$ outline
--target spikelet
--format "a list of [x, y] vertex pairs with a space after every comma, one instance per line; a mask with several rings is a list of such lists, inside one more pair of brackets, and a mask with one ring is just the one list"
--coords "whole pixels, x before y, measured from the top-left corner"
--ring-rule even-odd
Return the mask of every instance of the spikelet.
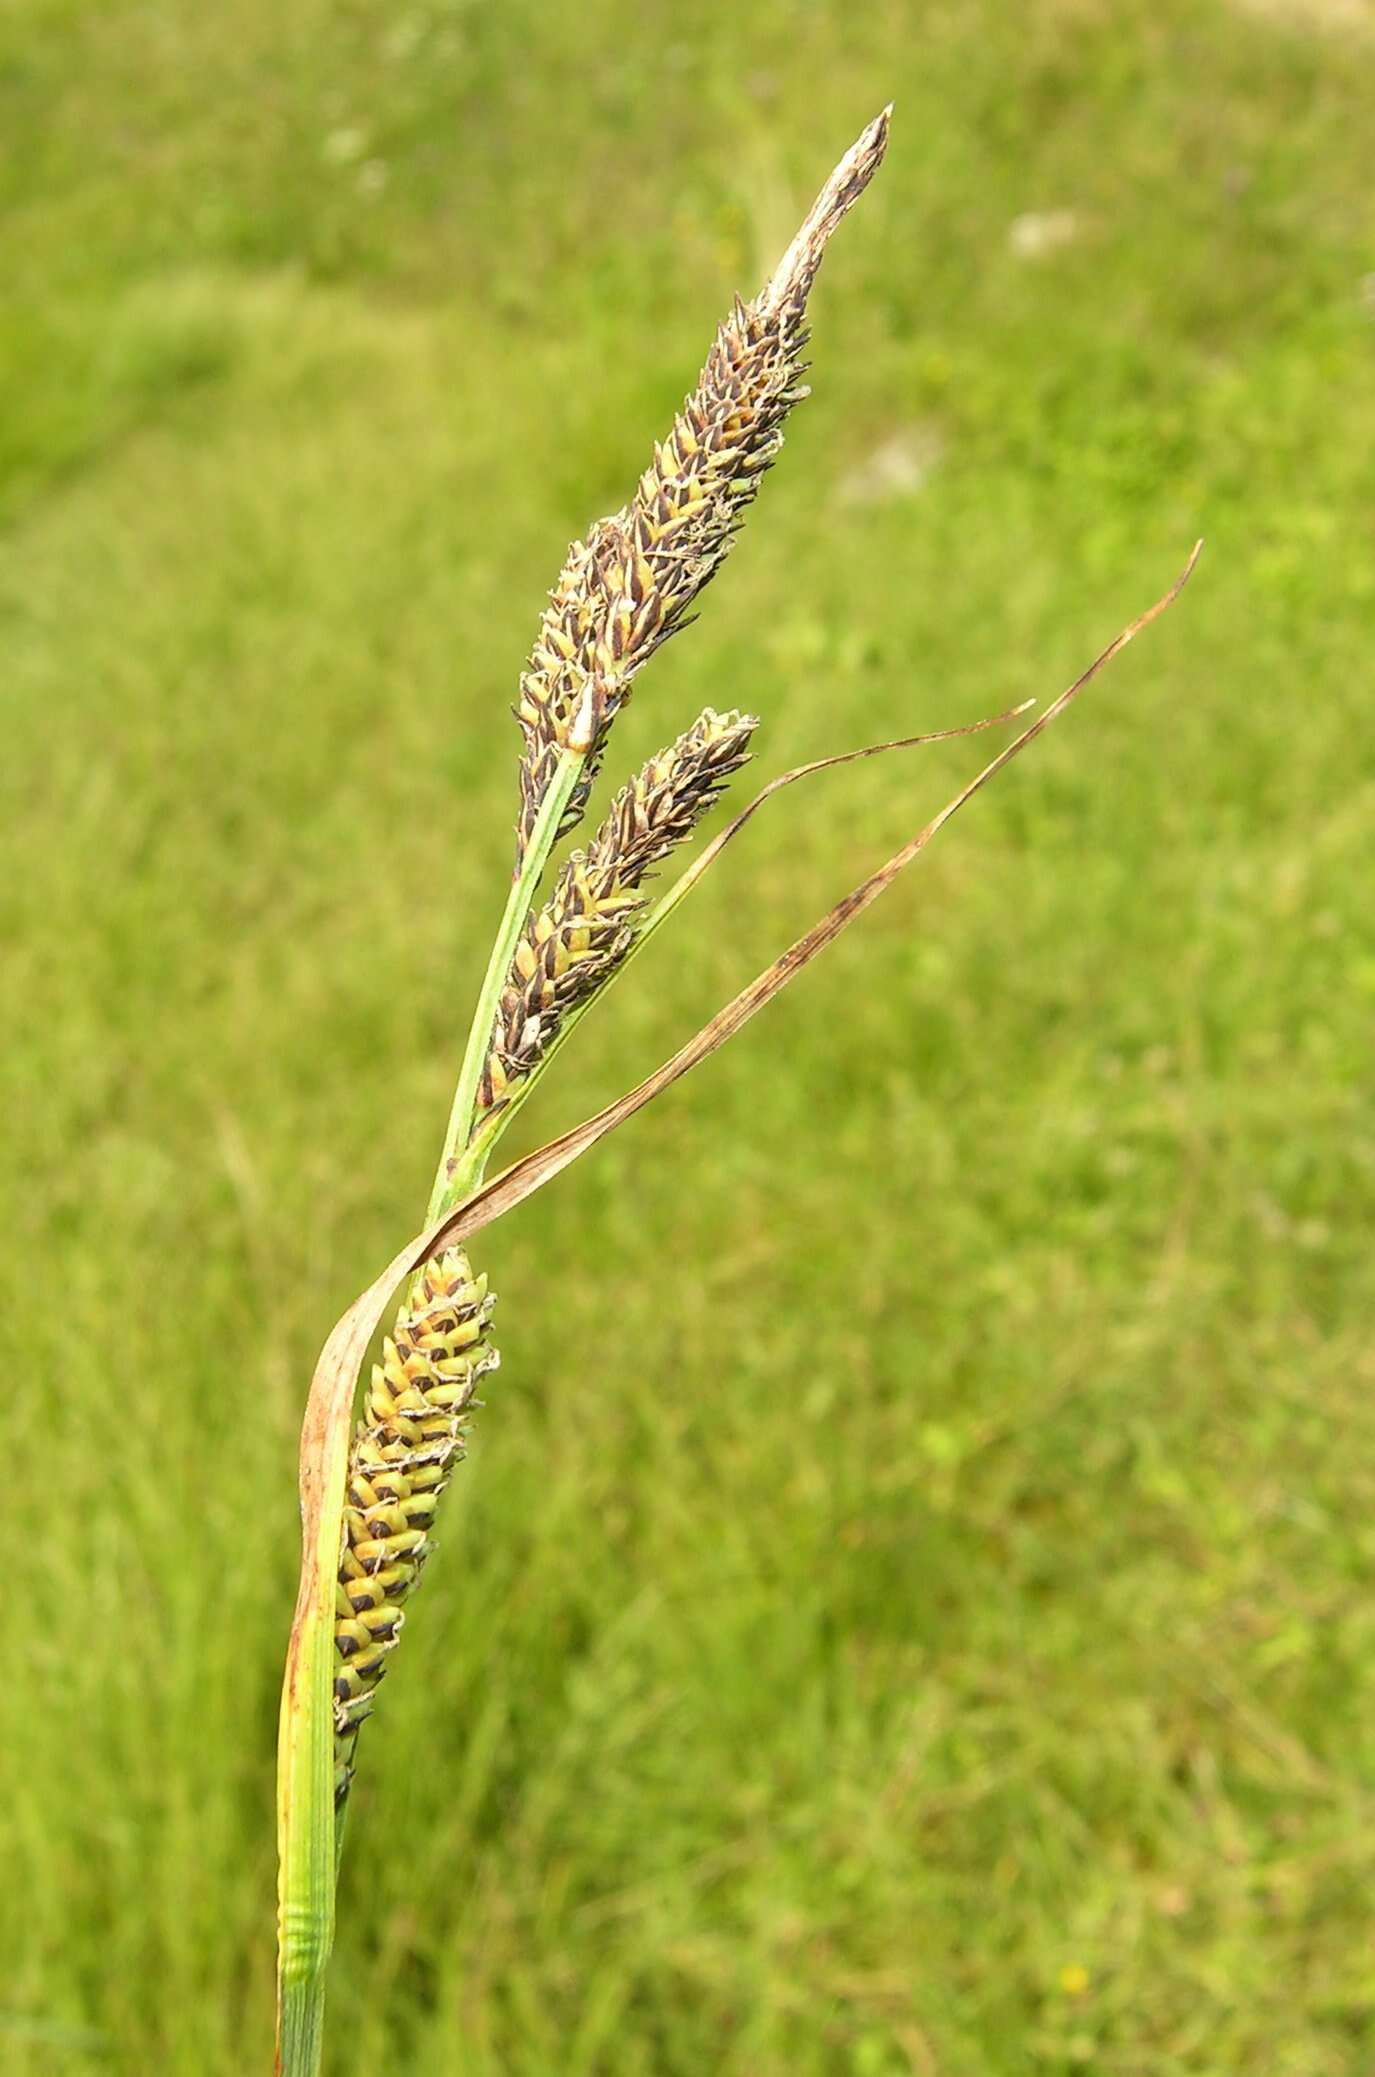
[[624, 960], [647, 906], [642, 883], [676, 846], [688, 838], [719, 795], [726, 781], [747, 759], [756, 718], [733, 713], [722, 716], [709, 709], [674, 744], [654, 756], [614, 798], [605, 819], [586, 847], [571, 854], [543, 907], [529, 915], [509, 969], [480, 1082], [474, 1130], [507, 1099], [511, 1087], [532, 1072], [571, 1009], [584, 1005]]
[[350, 1450], [336, 1607], [334, 1709], [336, 1807], [347, 1797], [359, 1727], [368, 1714], [404, 1621], [404, 1603], [413, 1591], [431, 1547], [429, 1532], [454, 1463], [463, 1456], [467, 1419], [480, 1381], [499, 1361], [486, 1337], [492, 1304], [484, 1278], [474, 1278], [464, 1253], [452, 1249], [419, 1272], [373, 1374]]
[[616, 713], [629, 695], [632, 679], [659, 647], [686, 624], [694, 602], [723, 562], [741, 519], [781, 446], [783, 421], [802, 395], [805, 304], [830, 234], [869, 181], [887, 146], [886, 110], [838, 165], [771, 281], [751, 304], [737, 303], [718, 334], [696, 387], [627, 504], [573, 545], [545, 612], [521, 685], [516, 712], [524, 736], [516, 863], [523, 857], [562, 748], [586, 750], [587, 761], [562, 820], [560, 835], [580, 819]]

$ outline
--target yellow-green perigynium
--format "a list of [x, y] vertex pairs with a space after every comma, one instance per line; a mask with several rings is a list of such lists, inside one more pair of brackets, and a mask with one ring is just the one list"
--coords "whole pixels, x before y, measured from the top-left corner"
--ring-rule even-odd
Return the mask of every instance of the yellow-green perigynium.
[[428, 1556], [435, 1511], [454, 1465], [463, 1455], [467, 1423], [479, 1382], [500, 1360], [487, 1335], [492, 1305], [485, 1278], [473, 1276], [464, 1253], [451, 1249], [418, 1273], [372, 1375], [350, 1452], [336, 1604], [334, 1705], [337, 1805], [347, 1797], [359, 1727], [372, 1708], [375, 1692], [404, 1622], [404, 1608]]

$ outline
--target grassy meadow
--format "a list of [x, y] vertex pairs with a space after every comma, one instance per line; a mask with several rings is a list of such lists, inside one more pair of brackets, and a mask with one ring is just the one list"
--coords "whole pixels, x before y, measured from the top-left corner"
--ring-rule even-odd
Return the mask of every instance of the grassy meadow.
[[[1050, 696], [1209, 542], [1175, 609], [747, 1034], [483, 1241], [504, 1355], [403, 1653], [359, 1749], [333, 1982], [329, 2077], [1359, 2077], [1375, 2068], [1375, 909], [1375, 15], [1358, 0], [963, 0], [705, 7], [354, 0], [27, 0], [0, 15], [0, 955], [3, 959], [0, 1329], [6, 1384], [8, 1666], [0, 1690], [0, 2071], [20, 2077], [238, 2077], [271, 2059], [276, 1695], [297, 1567], [295, 1441], [312, 1359], [335, 1316], [418, 1224], [511, 851], [515, 680], [568, 538], [628, 494], [734, 292], [759, 285], [833, 161], [885, 100], [897, 103], [888, 164], [836, 239], [813, 300], [813, 391], [700, 623], [642, 676], [607, 763], [614, 782], [709, 703], [763, 714], [754, 779], [838, 749]], [[521, 1145], [618, 1094], [916, 826], [981, 759], [959, 743], [834, 773], [774, 802], [566, 1055]]]

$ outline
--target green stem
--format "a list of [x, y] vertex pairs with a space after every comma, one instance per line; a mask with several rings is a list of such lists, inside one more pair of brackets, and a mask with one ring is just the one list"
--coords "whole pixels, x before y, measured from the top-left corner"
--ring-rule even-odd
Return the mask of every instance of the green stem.
[[560, 757], [512, 884], [476, 1005], [427, 1214], [429, 1224], [458, 1202], [476, 1178], [463, 1158], [471, 1134], [479, 1083], [503, 986], [533, 896], [557, 837], [563, 814], [586, 761], [586, 753], [564, 749]]
[[[284, 1693], [280, 1729], [279, 1774], [279, 1847], [280, 1851], [278, 2077], [318, 2077], [322, 2048], [327, 1972], [334, 1931], [337, 1836], [333, 1797], [333, 1724], [332, 1711], [334, 1550], [336, 1539], [322, 1540], [316, 1550], [318, 1589], [303, 1617], [302, 1644], [294, 1690]], [[335, 1475], [342, 1487], [342, 1464]]]
[[315, 2077], [321, 2066], [325, 2002], [325, 1972], [323, 1967], [310, 1981], [282, 1987], [278, 2069], [281, 2077]]

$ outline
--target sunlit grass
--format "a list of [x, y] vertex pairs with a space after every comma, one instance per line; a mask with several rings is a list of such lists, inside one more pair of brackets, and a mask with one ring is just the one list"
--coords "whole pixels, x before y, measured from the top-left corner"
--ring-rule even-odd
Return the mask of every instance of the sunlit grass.
[[[350, 1826], [379, 1837], [404, 1804], [434, 1844], [343, 1907], [336, 1982], [367, 1985], [332, 2069], [427, 2067], [439, 2077], [879, 2077], [1088, 2070], [1344, 2077], [1372, 2051], [1372, 1205], [1369, 657], [1372, 608], [1369, 48], [1219, 8], [824, 9], [672, 21], [668, 12], [318, 5], [298, 10], [37, 6], [5, 24], [7, 307], [0, 319], [5, 1043], [0, 1275], [11, 1428], [6, 1839], [0, 2068], [238, 2073], [270, 2052], [273, 1715], [296, 1557], [292, 1453], [320, 1334], [414, 1220], [510, 856], [514, 674], [568, 536], [619, 498], [688, 382], [725, 290], [750, 287], [817, 171], [884, 97], [898, 102], [891, 159], [817, 295], [818, 387], [700, 628], [665, 653], [618, 737], [628, 764], [712, 703], [765, 711], [764, 768], [1053, 691], [1208, 535], [1208, 557], [1177, 612], [748, 1037], [483, 1244], [502, 1303], [503, 1367], [388, 1710], [389, 1764], [361, 1777]], [[975, 754], [959, 747], [837, 776], [756, 825], [677, 941], [570, 1052], [548, 1127], [615, 1093], [919, 820]], [[897, 438], [927, 471], [887, 502], [846, 502], [845, 483]], [[1070, 242], [1021, 258], [1013, 221], [1071, 211]]]

